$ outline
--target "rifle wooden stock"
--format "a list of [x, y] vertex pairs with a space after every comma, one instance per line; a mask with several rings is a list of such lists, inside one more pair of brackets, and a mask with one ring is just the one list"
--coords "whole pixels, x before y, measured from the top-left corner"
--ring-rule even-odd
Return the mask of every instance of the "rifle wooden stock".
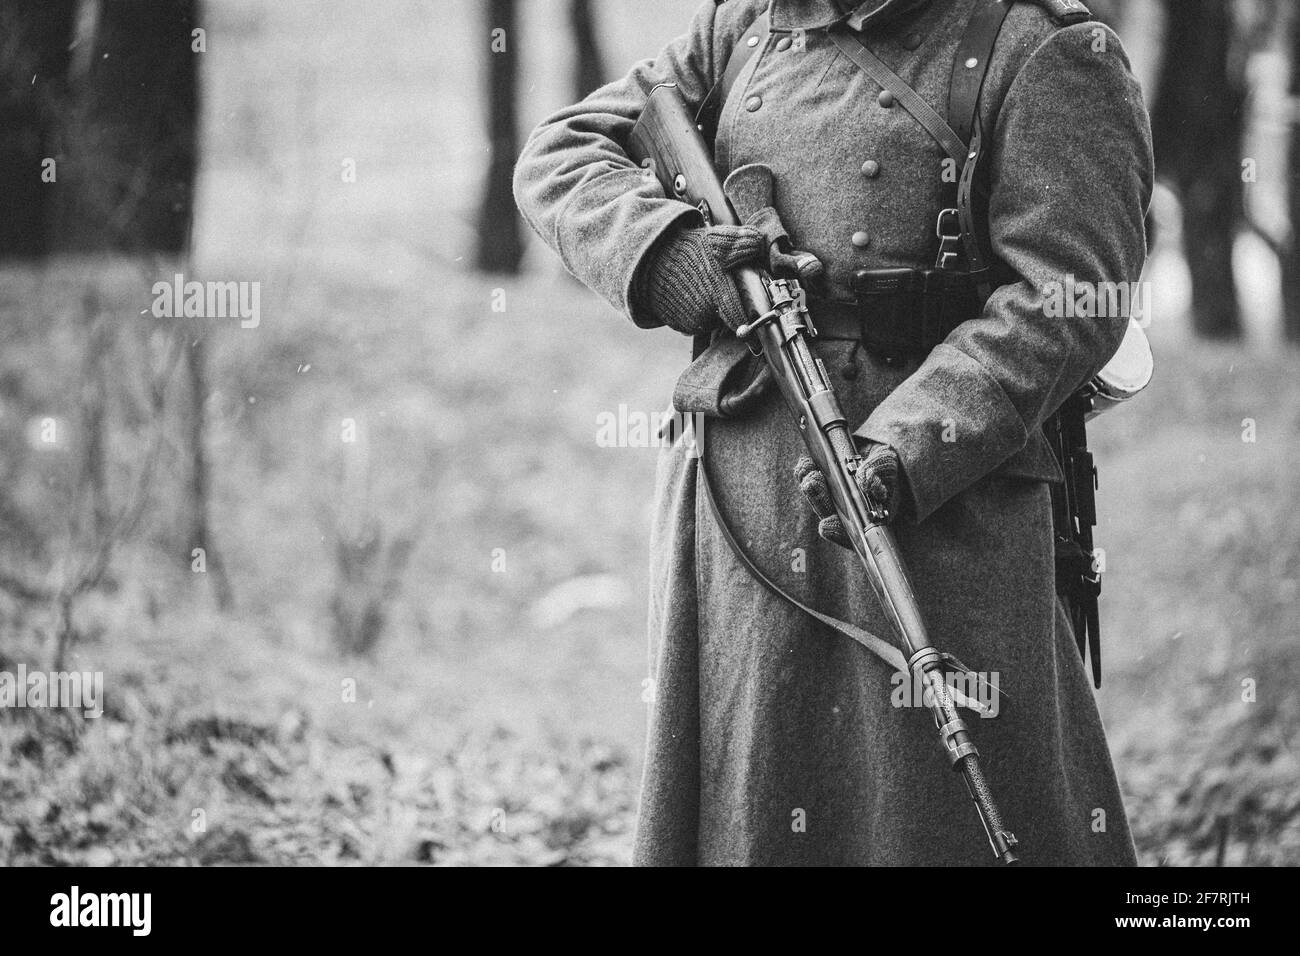
[[[932, 645], [899, 550], [880, 503], [867, 499], [853, 478], [862, 461], [823, 364], [814, 356], [809, 343], [815, 332], [795, 282], [775, 278], [759, 268], [739, 268], [732, 273], [751, 317], [748, 336], [760, 346], [805, 441], [809, 455], [826, 477], [834, 505], [892, 629], [906, 647], [909, 666], [932, 692], [931, 710], [953, 768], [962, 773], [994, 853], [1003, 863], [1016, 863], [1016, 838], [1005, 826], [981, 770], [978, 753], [944, 680], [948, 659]], [[740, 224], [695, 122], [674, 83], [656, 85], [628, 141], [628, 154], [655, 175], [667, 195], [698, 208], [710, 225]]]

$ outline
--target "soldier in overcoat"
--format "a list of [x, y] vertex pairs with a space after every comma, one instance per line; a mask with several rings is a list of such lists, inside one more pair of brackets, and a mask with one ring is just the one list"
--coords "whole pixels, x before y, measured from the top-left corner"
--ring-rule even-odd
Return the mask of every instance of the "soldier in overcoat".
[[[979, 211], [995, 278], [985, 295], [921, 354], [874, 344], [860, 277], [885, 269], [926, 269], [934, 264], [936, 213], [946, 201], [945, 149], [890, 92], [846, 55], [835, 34], [851, 35], [939, 112], [954, 80], [954, 56], [980, 0], [707, 0], [682, 37], [623, 77], [546, 119], [530, 136], [516, 167], [515, 194], [524, 217], [570, 271], [643, 330], [665, 326], [692, 336], [727, 335], [738, 319], [727, 270], [763, 258], [768, 235], [750, 227], [710, 227], [697, 211], [671, 197], [627, 155], [628, 135], [656, 83], [674, 82], [692, 109], [704, 104], [734, 55], [747, 57], [718, 114], [711, 146], [720, 175], [754, 162], [774, 171], [775, 205], [790, 245], [821, 262], [807, 299], [814, 323], [862, 315], [862, 334], [824, 334], [815, 342], [876, 481], [893, 504], [893, 525], [935, 644], [999, 683], [996, 716], [968, 720], [1023, 862], [1032, 865], [1133, 865], [1136, 855], [1102, 725], [1071, 626], [1056, 593], [1051, 488], [1063, 478], [1041, 430], [1045, 420], [1117, 351], [1127, 314], [1064, 315], [1046, 302], [1049, 286], [1136, 282], [1143, 267], [1153, 171], [1148, 115], [1120, 39], [1073, 0], [1012, 0], [984, 75], [977, 113], [988, 168]], [[981, 865], [994, 860], [960, 777], [951, 771], [931, 718], [880, 660], [759, 585], [732, 549], [706, 501], [693, 451], [681, 440], [660, 455], [652, 544], [651, 668], [655, 684], [635, 846], [638, 864]], [[724, 415], [715, 394], [683, 400], [710, 414], [703, 449], [720, 512], [745, 551], [782, 590], [821, 611], [886, 636], [888, 627], [855, 556], [818, 534], [829, 530], [800, 495], [801, 439], [775, 389]], [[763, 14], [769, 28], [753, 43], [737, 45]]]

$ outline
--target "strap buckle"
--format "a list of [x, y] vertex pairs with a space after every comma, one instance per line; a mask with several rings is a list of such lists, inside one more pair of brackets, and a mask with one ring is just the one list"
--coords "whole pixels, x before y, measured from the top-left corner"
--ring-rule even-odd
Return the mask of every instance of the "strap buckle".
[[936, 237], [940, 240], [939, 249], [935, 263], [935, 269], [947, 271], [957, 271], [960, 257], [961, 239], [960, 211], [956, 208], [946, 208], [940, 211], [936, 221]]

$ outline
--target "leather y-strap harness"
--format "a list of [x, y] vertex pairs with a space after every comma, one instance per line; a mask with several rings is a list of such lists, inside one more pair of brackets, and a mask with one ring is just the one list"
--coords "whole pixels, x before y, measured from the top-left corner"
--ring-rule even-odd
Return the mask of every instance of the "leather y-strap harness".
[[[964, 273], [983, 286], [989, 277], [984, 245], [980, 237], [975, 210], [977, 176], [984, 153], [978, 110], [980, 95], [996, 42], [1013, 0], [983, 0], [974, 10], [953, 59], [946, 116], [941, 114], [867, 47], [860, 34], [840, 24], [827, 33], [840, 50], [878, 85], [891, 93], [899, 104], [936, 140], [952, 163], [952, 174], [945, 176], [944, 201], [937, 228], [941, 246], [935, 267]], [[763, 48], [772, 32], [770, 11], [765, 11], [747, 28], [738, 41], [719, 80], [711, 88], [697, 114], [697, 123], [706, 139], [714, 140], [723, 108], [752, 55]], [[958, 270], [955, 243], [959, 241], [966, 260], [966, 269]]]
[[[867, 47], [860, 36], [833, 29], [828, 33], [839, 49], [901, 105], [938, 142], [954, 165], [956, 176], [945, 179], [944, 201], [936, 231], [940, 242], [935, 270], [881, 270], [889, 276], [875, 276], [867, 269], [855, 277], [854, 290], [869, 297], [877, 286], [886, 288], [885, 298], [893, 287], [906, 287], [907, 292], [930, 289], [938, 273], [969, 281], [956, 294], [974, 300], [976, 310], [982, 307], [992, 288], [992, 275], [976, 214], [976, 196], [984, 151], [982, 126], [979, 116], [980, 96], [998, 36], [1014, 0], [982, 0], [975, 8], [954, 56], [946, 117], [941, 115]], [[733, 535], [719, 505], [703, 454], [698, 459], [698, 475], [706, 502], [725, 541], [737, 559], [764, 588], [784, 602], [863, 646], [897, 671], [906, 671], [905, 659], [897, 647], [864, 629], [817, 610], [786, 592], [759, 568]], [[760, 15], [741, 37], [718, 82], [710, 90], [697, 115], [697, 123], [707, 139], [713, 140], [726, 101], [753, 53], [765, 46], [772, 31], [770, 10]], [[1078, 0], [1039, 0], [1061, 24], [1091, 16]], [[948, 318], [939, 323], [919, 321], [927, 351], [951, 332]], [[983, 711], [981, 703], [961, 696], [959, 704]], [[970, 670], [953, 658], [947, 662], [956, 670]], [[918, 273], [906, 282], [897, 274], [903, 271]], [[969, 315], [952, 316], [953, 327]], [[882, 298], [871, 303], [879, 316]], [[966, 269], [957, 268], [963, 255]]]
[[[907, 672], [905, 657], [897, 647], [863, 628], [820, 611], [788, 593], [759, 568], [732, 533], [719, 504], [703, 453], [698, 456], [698, 473], [703, 496], [727, 546], [755, 580], [783, 602], [858, 643], [889, 666], [893, 672]], [[965, 139], [932, 107], [859, 41], [837, 31], [830, 33], [838, 47], [882, 87], [890, 91], [904, 108], [937, 140], [960, 171], [969, 166]], [[697, 112], [696, 122], [707, 140], [714, 139], [721, 114], [732, 89], [754, 53], [766, 45], [771, 33], [770, 12], [764, 12], [741, 36], [722, 74]], [[975, 113], [980, 88], [995, 38], [981, 31], [976, 41], [959, 46], [959, 55], [973, 49], [977, 43], [987, 43], [987, 51], [978, 54], [978, 69], [968, 68], [959, 73], [955, 62], [954, 79], [960, 81], [950, 95], [949, 115], [958, 117], [958, 127], [966, 131], [979, 128]], [[970, 176], [964, 194], [954, 181], [955, 199], [970, 198]], [[960, 704], [982, 711], [981, 703], [961, 696]], [[948, 662], [955, 670], [969, 670], [955, 659]], [[1006, 11], [1003, 2], [993, 3], [1003, 11], [997, 22], [999, 28]], [[942, 339], [948, 331], [935, 329], [930, 333]], [[702, 422], [695, 440], [703, 443]], [[978, 151], [972, 151], [971, 159], [978, 159]], [[941, 246], [940, 257], [946, 252]]]

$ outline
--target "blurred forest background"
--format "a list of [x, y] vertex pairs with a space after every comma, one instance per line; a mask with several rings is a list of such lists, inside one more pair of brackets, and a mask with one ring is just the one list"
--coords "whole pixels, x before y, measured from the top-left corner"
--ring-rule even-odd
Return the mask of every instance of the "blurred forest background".
[[[0, 863], [627, 863], [644, 724], [647, 533], [655, 449], [599, 447], [597, 416], [661, 411], [688, 349], [672, 332], [635, 332], [526, 238], [508, 197], [510, 168], [523, 136], [543, 115], [619, 74], [685, 28], [697, 1], [309, 0], [0, 0], [0, 666], [103, 671], [106, 714], [97, 720], [62, 711], [0, 710]], [[1099, 544], [1108, 553], [1102, 608], [1107, 678], [1099, 697], [1145, 864], [1295, 864], [1300, 856], [1300, 241], [1300, 17], [1294, 4], [1256, 0], [1132, 0], [1095, 6], [1124, 36], [1153, 108], [1162, 183], [1149, 281], [1158, 379], [1148, 392], [1090, 429], [1101, 469]], [[261, 321], [155, 318], [152, 287], [179, 272], [189, 279], [261, 283]]]

